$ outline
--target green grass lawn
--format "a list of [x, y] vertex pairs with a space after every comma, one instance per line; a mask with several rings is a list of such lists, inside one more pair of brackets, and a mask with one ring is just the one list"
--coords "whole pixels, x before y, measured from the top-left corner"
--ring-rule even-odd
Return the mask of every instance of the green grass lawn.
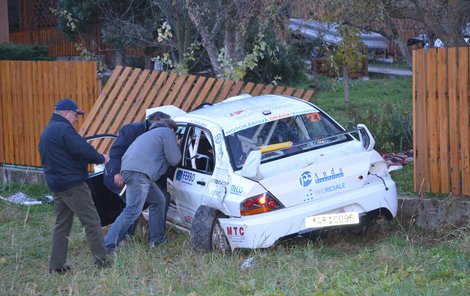
[[[65, 275], [51, 275], [47, 272], [51, 233], [54, 221], [53, 205], [32, 206], [28, 207], [0, 202], [0, 295], [258, 295], [467, 295], [470, 288], [470, 239], [468, 227], [459, 229], [433, 236], [427, 236], [406, 227], [400, 227], [397, 221], [376, 223], [365, 236], [335, 233], [321, 239], [294, 238], [266, 250], [239, 251], [226, 255], [197, 253], [191, 250], [188, 235], [169, 229], [169, 243], [156, 249], [150, 249], [146, 243], [147, 229], [140, 228], [135, 238], [121, 247], [113, 258], [112, 268], [97, 270], [94, 266], [84, 238], [84, 234], [76, 218], [70, 239], [68, 263], [73, 266], [73, 271]], [[240, 268], [246, 258], [253, 258], [252, 263], [245, 269]]]

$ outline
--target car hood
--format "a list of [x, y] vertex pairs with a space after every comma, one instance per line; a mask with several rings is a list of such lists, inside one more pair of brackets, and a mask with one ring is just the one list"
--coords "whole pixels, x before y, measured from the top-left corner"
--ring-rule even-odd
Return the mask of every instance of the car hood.
[[363, 186], [368, 173], [373, 151], [367, 151], [358, 143], [355, 144], [347, 143], [334, 148], [329, 147], [324, 149], [303, 153], [290, 157], [267, 163], [261, 165], [260, 171], [263, 178], [257, 181], [261, 184], [279, 200], [284, 206], [288, 207], [308, 202], [317, 200], [355, 189]]

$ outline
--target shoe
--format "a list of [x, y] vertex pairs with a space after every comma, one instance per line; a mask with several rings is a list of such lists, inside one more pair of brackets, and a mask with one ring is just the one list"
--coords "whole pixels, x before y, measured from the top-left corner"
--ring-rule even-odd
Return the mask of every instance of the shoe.
[[95, 260], [95, 264], [98, 269], [102, 269], [111, 267], [111, 261], [107, 258], [98, 258]]
[[51, 268], [49, 269], [49, 273], [56, 273], [60, 275], [62, 275], [66, 273], [67, 271], [71, 270], [71, 266], [69, 265], [63, 265], [62, 267], [58, 268]]
[[166, 237], [161, 240], [156, 242], [150, 242], [150, 247], [152, 248], [156, 248], [161, 245], [165, 244], [169, 241], [168, 240]]
[[105, 252], [107, 256], [108, 255], [114, 255], [116, 253], [116, 249], [106, 248]]

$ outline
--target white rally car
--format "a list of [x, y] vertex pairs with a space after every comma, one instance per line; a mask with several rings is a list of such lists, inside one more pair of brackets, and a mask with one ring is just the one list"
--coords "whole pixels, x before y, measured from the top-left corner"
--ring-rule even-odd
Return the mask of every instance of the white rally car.
[[[209, 105], [187, 113], [171, 105], [146, 110], [150, 113], [158, 110], [172, 114], [179, 127], [178, 133], [183, 136], [182, 163], [168, 174], [166, 189], [172, 198], [167, 218], [168, 222], [190, 232], [191, 242], [195, 249], [209, 251], [242, 248], [268, 248], [283, 238], [325, 228], [361, 226], [377, 215], [381, 215], [388, 219], [395, 218], [397, 211], [397, 196], [395, 184], [388, 173], [386, 164], [383, 159], [373, 148], [375, 142], [367, 127], [361, 124], [351, 131], [347, 131], [318, 107], [301, 99], [277, 95], [265, 95], [257, 96], [241, 95], [213, 105]], [[112, 222], [119, 210], [119, 205], [108, 218], [108, 223]], [[97, 201], [97, 207], [104, 203], [107, 212], [111, 208], [108, 201]]]

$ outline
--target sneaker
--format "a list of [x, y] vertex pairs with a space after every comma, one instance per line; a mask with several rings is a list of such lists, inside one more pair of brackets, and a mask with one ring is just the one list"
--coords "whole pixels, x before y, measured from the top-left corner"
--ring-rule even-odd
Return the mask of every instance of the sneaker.
[[49, 269], [49, 273], [56, 273], [60, 275], [62, 275], [66, 273], [67, 271], [71, 270], [71, 266], [69, 265], [63, 265], [62, 267], [58, 268], [51, 268]]
[[98, 269], [108, 268], [111, 267], [111, 261], [107, 258], [98, 258], [95, 260], [95, 264]]
[[161, 245], [165, 244], [169, 241], [168, 240], [166, 237], [161, 240], [156, 242], [150, 242], [150, 247], [152, 248], [156, 248]]

